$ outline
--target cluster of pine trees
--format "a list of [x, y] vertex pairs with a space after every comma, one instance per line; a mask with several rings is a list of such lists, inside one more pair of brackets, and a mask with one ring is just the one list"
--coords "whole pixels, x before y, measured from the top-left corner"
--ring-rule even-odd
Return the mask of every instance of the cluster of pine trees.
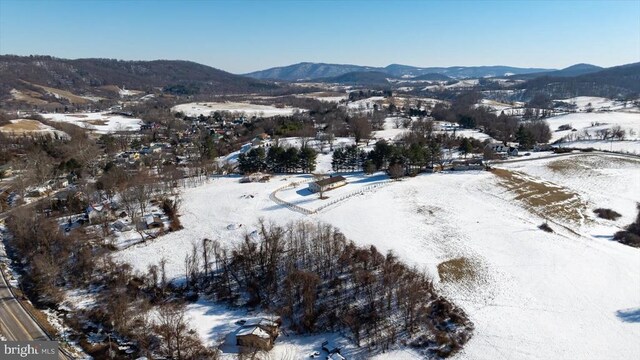
[[356, 145], [352, 145], [343, 148], [339, 148], [334, 150], [332, 157], [332, 167], [335, 172], [350, 171], [360, 171], [363, 169], [363, 165], [367, 159], [367, 153], [363, 149], [359, 149]]
[[435, 141], [427, 145], [422, 145], [415, 143], [409, 145], [403, 144], [394, 145], [389, 143], [384, 140], [379, 140], [371, 151], [367, 152], [361, 149], [358, 149], [355, 145], [335, 150], [333, 154], [332, 163], [333, 170], [337, 172], [354, 171], [364, 171], [368, 173], [387, 169], [398, 165], [405, 170], [401, 176], [405, 173], [418, 172], [423, 170], [427, 167], [442, 162], [442, 157], [440, 143]]
[[245, 153], [240, 154], [238, 158], [238, 167], [241, 172], [245, 174], [259, 172], [286, 173], [309, 173], [315, 171], [317, 154], [315, 150], [308, 147], [304, 147], [300, 149], [293, 147], [286, 148], [275, 145], [270, 147], [266, 154], [263, 147], [253, 148]]

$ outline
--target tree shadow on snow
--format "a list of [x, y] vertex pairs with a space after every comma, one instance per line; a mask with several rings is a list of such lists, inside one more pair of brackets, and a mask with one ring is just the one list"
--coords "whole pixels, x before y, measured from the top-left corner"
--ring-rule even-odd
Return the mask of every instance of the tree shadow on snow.
[[390, 179], [388, 175], [384, 174], [380, 174], [378, 175], [374, 175], [362, 178], [358, 180], [353, 181], [353, 180], [349, 181], [348, 179], [348, 183], [353, 184], [371, 183], [375, 182], [379, 182]]
[[300, 196], [308, 196], [313, 194], [313, 192], [307, 188], [303, 188], [296, 191], [296, 195], [297, 194]]
[[638, 308], [632, 308], [624, 309], [616, 311], [616, 315], [620, 320], [624, 322], [635, 323], [640, 323], [640, 307]]

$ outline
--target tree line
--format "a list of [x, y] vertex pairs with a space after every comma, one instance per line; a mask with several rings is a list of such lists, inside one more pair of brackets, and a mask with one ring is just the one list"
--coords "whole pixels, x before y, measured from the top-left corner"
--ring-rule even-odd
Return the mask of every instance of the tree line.
[[239, 171], [246, 174], [258, 172], [287, 173], [309, 173], [315, 171], [317, 154], [315, 150], [306, 146], [299, 149], [295, 147], [283, 147], [276, 144], [269, 147], [267, 153], [262, 147], [252, 148], [248, 152], [239, 154], [238, 159], [238, 167]]
[[399, 141], [393, 144], [381, 139], [375, 143], [372, 150], [368, 152], [353, 145], [334, 150], [332, 158], [332, 167], [335, 172], [356, 171], [363, 171], [367, 173], [371, 173], [385, 169], [394, 179], [409, 174], [415, 174], [438, 165], [443, 165], [446, 160], [443, 150], [448, 149], [459, 151], [465, 155], [473, 153], [481, 153], [487, 143], [473, 138], [456, 137], [454, 133], [440, 133], [435, 131], [433, 122], [429, 120], [419, 119], [412, 122], [410, 131], [406, 132]]
[[537, 117], [531, 109], [531, 106], [550, 106], [546, 98], [542, 96], [535, 98], [531, 105], [527, 107], [528, 111], [527, 119], [532, 119], [528, 122], [523, 124], [514, 116], [507, 115], [503, 112], [499, 115], [495, 115], [494, 112], [483, 106], [475, 106], [482, 97], [478, 92], [473, 91], [462, 93], [452, 100], [451, 104], [441, 103], [436, 104], [432, 110], [431, 114], [435, 120], [453, 122], [457, 123], [464, 128], [479, 128], [485, 133], [498, 141], [511, 142], [518, 141], [519, 137], [527, 142], [532, 141], [536, 143], [547, 143], [551, 137], [551, 132], [547, 123], [541, 120], [536, 121]]

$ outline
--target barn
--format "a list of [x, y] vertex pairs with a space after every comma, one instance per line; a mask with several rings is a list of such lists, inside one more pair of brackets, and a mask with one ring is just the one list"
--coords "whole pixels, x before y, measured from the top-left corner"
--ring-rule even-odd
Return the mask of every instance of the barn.
[[334, 189], [347, 184], [346, 179], [342, 176], [331, 176], [331, 177], [320, 180], [309, 184], [309, 190], [312, 192], [322, 192]]

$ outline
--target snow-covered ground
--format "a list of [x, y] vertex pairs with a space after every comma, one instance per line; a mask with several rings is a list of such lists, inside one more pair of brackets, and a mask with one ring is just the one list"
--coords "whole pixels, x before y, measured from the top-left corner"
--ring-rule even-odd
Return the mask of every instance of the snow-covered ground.
[[606, 98], [598, 97], [578, 96], [580, 97], [576, 97], [565, 99], [559, 99], [553, 101], [560, 101], [575, 105], [577, 111], [585, 111], [589, 110], [596, 111], [612, 111], [626, 109], [631, 109], [635, 106], [630, 102], [617, 101]]
[[[493, 138], [486, 134], [477, 130], [471, 129], [456, 129], [455, 133], [457, 137], [462, 137], [473, 138], [482, 141], [487, 140], [487, 139], [493, 142], [496, 142]], [[447, 132], [452, 133], [452, 130]]]
[[44, 113], [40, 114], [44, 118], [54, 121], [70, 123], [82, 127], [100, 134], [104, 134], [122, 131], [139, 131], [142, 123], [142, 119], [118, 115], [114, 115], [107, 112], [90, 112], [86, 113]]
[[483, 99], [475, 106], [483, 106], [492, 109], [495, 113], [499, 115], [503, 111], [515, 108], [521, 108], [525, 103], [517, 102], [510, 104], [504, 103], [493, 100], [487, 99]]
[[608, 151], [622, 153], [627, 153], [631, 154], [640, 155], [640, 140], [611, 141], [599, 140], [588, 140], [584, 141], [574, 141], [561, 143], [563, 147], [568, 147], [582, 149], [586, 149], [591, 148], [604, 151]]
[[381, 104], [386, 98], [382, 96], [374, 96], [368, 98], [349, 102], [347, 105], [348, 109], [355, 110], [363, 110], [372, 111], [375, 104]]
[[462, 79], [464, 80], [459, 80], [458, 82], [448, 85], [441, 84], [437, 85], [431, 85], [427, 86], [422, 90], [440, 90], [458, 88], [470, 88], [478, 85], [479, 81], [478, 79]]
[[396, 117], [386, 117], [384, 123], [383, 130], [374, 131], [372, 134], [376, 139], [384, 139], [390, 141], [394, 140], [410, 130], [402, 127], [402, 122], [406, 120], [402, 118]]
[[[185, 190], [182, 221], [185, 229], [119, 252], [116, 257], [142, 271], [165, 256], [169, 275], [180, 280], [183, 276], [183, 261], [193, 242], [208, 237], [228, 244], [241, 240], [244, 234], [252, 232], [259, 217], [280, 223], [301, 219], [328, 222], [340, 228], [348, 238], [359, 244], [374, 244], [382, 253], [392, 250], [405, 261], [429, 272], [442, 292], [464, 308], [476, 326], [475, 334], [456, 359], [572, 359], [637, 358], [640, 354], [638, 316], [640, 309], [640, 251], [611, 241], [609, 236], [633, 216], [632, 202], [640, 200], [638, 165], [591, 154], [594, 158], [575, 162], [578, 170], [565, 173], [549, 170], [552, 159], [502, 165], [562, 186], [576, 193], [588, 204], [589, 223], [569, 225], [570, 229], [552, 225], [557, 232], [550, 234], [536, 228], [544, 220], [525, 209], [517, 196], [502, 186], [495, 174], [482, 171], [428, 174], [402, 180], [341, 202], [317, 214], [306, 216], [279, 206], [268, 198], [272, 191], [303, 176], [277, 176], [267, 183], [240, 184], [237, 177], [218, 178], [203, 186]], [[216, 314], [221, 310], [213, 304], [199, 303], [192, 306], [199, 333], [206, 339], [221, 335], [220, 323], [228, 323], [233, 316], [220, 313], [221, 320], [202, 320], [198, 314]], [[438, 263], [463, 257], [472, 265], [473, 275], [458, 282], [440, 281]], [[296, 358], [306, 358], [316, 340], [305, 342], [303, 337], [280, 338], [274, 351], [293, 351]], [[624, 215], [624, 219], [607, 226], [589, 212], [594, 207], [610, 207]], [[388, 359], [413, 356], [402, 351], [377, 357]], [[301, 346], [290, 346], [292, 341]]]
[[310, 98], [322, 101], [329, 102], [339, 102], [348, 99], [348, 95], [347, 94], [327, 92], [316, 92], [314, 93], [309, 93], [296, 95], [294, 96], [305, 98]]
[[228, 102], [216, 103], [218, 102], [204, 102], [200, 103], [187, 103], [174, 106], [171, 110], [173, 112], [181, 112], [188, 116], [192, 116], [196, 117], [200, 115], [208, 116], [217, 111], [237, 112], [245, 115], [246, 116], [254, 116], [271, 117], [280, 115], [285, 116], [291, 115], [296, 111], [305, 111], [297, 108], [278, 108], [273, 106], [252, 104], [248, 103]]
[[[609, 150], [636, 153], [640, 153], [640, 113], [619, 111], [617, 112], [606, 112], [574, 113], [552, 117], [546, 120], [549, 124], [552, 134], [551, 143], [563, 138], [570, 141], [563, 142], [563, 146], [590, 147], [601, 150]], [[617, 126], [626, 131], [625, 141], [603, 141], [598, 138], [598, 130], [611, 129]], [[570, 130], [558, 131], [558, 128], [563, 125], [569, 125], [577, 131]]]
[[[590, 205], [589, 210], [600, 208], [610, 208], [623, 215], [616, 221], [601, 220], [596, 218], [593, 223], [587, 224], [599, 228], [603, 226], [609, 226], [609, 235], [635, 220], [637, 213], [636, 204], [640, 199], [640, 158], [617, 156], [605, 156], [587, 153], [577, 153], [571, 156], [539, 159], [534, 161], [506, 163], [493, 165], [499, 167], [519, 171], [556, 184], [561, 184], [566, 188], [580, 194], [583, 199]], [[589, 231], [590, 227], [586, 226], [585, 230]]]
[[[205, 299], [201, 300], [187, 306], [187, 314], [191, 320], [190, 324], [195, 328], [199, 335], [207, 345], [215, 345], [222, 344], [223, 359], [237, 359], [238, 349], [235, 340], [235, 333], [242, 327], [235, 322], [242, 320], [257, 320], [269, 314], [250, 313], [242, 309], [232, 309]], [[300, 359], [307, 358], [315, 351], [322, 353], [321, 346], [323, 341], [328, 340], [343, 347], [342, 354], [348, 358], [355, 358], [364, 351], [358, 348], [344, 338], [334, 333], [315, 334], [306, 336], [301, 336], [285, 332], [277, 338], [275, 347], [269, 353], [270, 359]]]

